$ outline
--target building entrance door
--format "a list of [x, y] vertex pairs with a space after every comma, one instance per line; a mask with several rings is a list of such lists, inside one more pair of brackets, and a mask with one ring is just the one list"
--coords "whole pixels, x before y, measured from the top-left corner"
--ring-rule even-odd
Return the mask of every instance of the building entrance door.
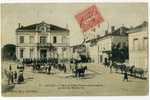
[[40, 51], [40, 57], [42, 58], [46, 58], [47, 56], [47, 50], [43, 49], [41, 50]]

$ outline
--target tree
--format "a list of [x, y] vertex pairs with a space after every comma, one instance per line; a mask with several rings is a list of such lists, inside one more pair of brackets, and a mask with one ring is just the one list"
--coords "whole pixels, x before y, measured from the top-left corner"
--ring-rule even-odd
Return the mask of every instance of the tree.
[[111, 56], [109, 56], [109, 59], [113, 61], [120, 62], [122, 63], [125, 62], [126, 58], [127, 60], [129, 56], [128, 55], [128, 46], [124, 44], [123, 45], [121, 48], [121, 43], [116, 44], [118, 45], [113, 44], [112, 47]]
[[6, 44], [5, 46], [4, 44], [4, 48], [3, 46], [1, 50], [2, 50], [2, 58], [6, 60], [15, 60], [16, 58], [16, 45], [10, 44]]

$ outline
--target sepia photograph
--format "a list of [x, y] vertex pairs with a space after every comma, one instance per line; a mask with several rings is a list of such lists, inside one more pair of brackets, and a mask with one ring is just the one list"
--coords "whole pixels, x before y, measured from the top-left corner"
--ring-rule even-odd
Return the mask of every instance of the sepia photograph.
[[149, 92], [148, 51], [148, 3], [3, 3], [1, 5], [1, 94], [5, 97], [13, 97], [60, 96], [147, 96]]

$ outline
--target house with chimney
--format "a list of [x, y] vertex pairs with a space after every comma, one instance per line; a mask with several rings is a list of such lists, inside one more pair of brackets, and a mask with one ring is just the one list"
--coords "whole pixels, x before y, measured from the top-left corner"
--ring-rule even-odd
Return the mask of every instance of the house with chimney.
[[127, 45], [128, 45], [128, 36], [127, 31], [130, 29], [126, 28], [128, 27], [122, 26], [116, 29], [115, 28], [113, 25], [111, 28], [111, 32], [108, 32], [108, 30], [106, 30], [104, 35], [103, 36], [99, 36], [96, 38], [86, 41], [86, 44], [87, 50], [89, 53], [89, 55], [94, 63], [104, 63], [106, 60], [109, 61], [109, 52], [113, 51], [112, 50], [113, 45], [117, 45], [120, 44], [120, 46]]
[[49, 59], [49, 58], [64, 59], [68, 59], [70, 55], [69, 54], [69, 45], [70, 47], [69, 40], [69, 31], [67, 28], [63, 28], [55, 25], [46, 23], [43, 20], [42, 22], [30, 25], [24, 26], [20, 24], [16, 30], [16, 55], [18, 60], [29, 59], [40, 59], [44, 58]]

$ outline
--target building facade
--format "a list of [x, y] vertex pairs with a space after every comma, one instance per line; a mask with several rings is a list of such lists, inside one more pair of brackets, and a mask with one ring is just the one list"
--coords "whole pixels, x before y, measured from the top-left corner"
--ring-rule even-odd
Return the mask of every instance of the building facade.
[[116, 30], [114, 26], [111, 27], [111, 32], [108, 33], [108, 31], [106, 31], [104, 36], [102, 36], [86, 41], [86, 43], [87, 51], [88, 51], [91, 58], [94, 63], [104, 63], [106, 59], [107, 61], [109, 60], [109, 56], [108, 53], [112, 51], [112, 46], [115, 45], [120, 44], [121, 46], [126, 45], [128, 45], [128, 36], [127, 32], [128, 28], [127, 28], [123, 26], [122, 26], [117, 29]]
[[147, 22], [143, 22], [142, 24], [135, 27], [128, 31], [129, 35], [128, 33], [129, 49], [129, 64], [131, 65], [135, 65], [135, 67], [139, 67], [144, 69], [147, 70], [148, 70], [148, 24]]
[[26, 26], [22, 26], [20, 23], [18, 27], [16, 30], [16, 55], [18, 60], [27, 59], [31, 59], [50, 58], [67, 59], [68, 59], [70, 55], [68, 54], [69, 50], [69, 45], [70, 47], [69, 40], [69, 30], [61, 27], [50, 24], [44, 23], [46, 22], [43, 22], [39, 23]]

